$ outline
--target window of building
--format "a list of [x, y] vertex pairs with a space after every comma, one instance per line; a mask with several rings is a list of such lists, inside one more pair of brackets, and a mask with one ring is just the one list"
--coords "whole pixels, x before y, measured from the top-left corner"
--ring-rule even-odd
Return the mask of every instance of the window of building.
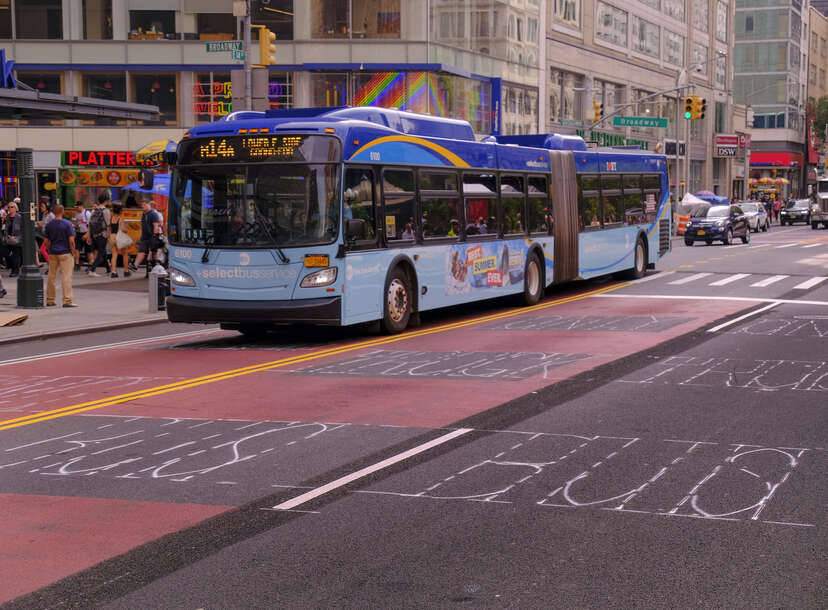
[[594, 79], [594, 86], [597, 91], [593, 93], [598, 100], [603, 100], [604, 108], [604, 114], [607, 115], [615, 111], [615, 107], [623, 104], [625, 100], [625, 86], [623, 85], [597, 79]]
[[[62, 94], [62, 73], [33, 72], [17, 70], [16, 75], [17, 81], [33, 89], [38, 92], [45, 93]], [[65, 121], [48, 119], [32, 118], [27, 120], [21, 120], [19, 124], [26, 125], [62, 125]]]
[[632, 24], [632, 41], [631, 45], [633, 50], [650, 56], [656, 58], [660, 57], [660, 30], [659, 26], [633, 15]]
[[293, 40], [294, 36], [294, 29], [293, 25], [294, 15], [294, 0], [269, 0], [269, 2], [253, 2], [252, 23], [260, 25], [264, 25], [270, 29], [276, 36], [276, 40]]
[[472, 25], [471, 35], [475, 38], [490, 38], [490, 15], [488, 11], [476, 11], [471, 13]]
[[664, 57], [665, 61], [673, 65], [684, 66], [684, 44], [685, 38], [681, 35], [666, 29], [664, 31]]
[[597, 38], [616, 45], [626, 47], [627, 41], [628, 13], [611, 5], [599, 1], [597, 6], [596, 27], [596, 36]]
[[677, 20], [685, 23], [685, 0], [663, 0], [662, 7], [664, 14]]
[[810, 63], [809, 67], [808, 76], [808, 80], [810, 84], [816, 84], [816, 76], [817, 72], [816, 65]]
[[550, 23], [561, 25], [579, 30], [581, 29], [582, 0], [548, 0], [547, 4], [548, 8], [548, 15]]
[[193, 106], [193, 113], [196, 123], [212, 122], [225, 116], [232, 111], [232, 91], [231, 76], [229, 72], [207, 72], [196, 74], [192, 92]]
[[752, 40], [789, 39], [790, 9], [784, 9], [768, 9], [752, 11], [738, 11], [735, 15], [735, 35], [737, 40]]
[[661, 7], [661, 1], [659, 0], [638, 0], [642, 3], [652, 8], [659, 10]]
[[726, 88], [728, 80], [727, 79], [727, 58], [723, 55], [718, 55], [715, 62], [715, 77], [716, 85], [722, 88]]
[[131, 78], [131, 102], [155, 105], [159, 107], [160, 115], [158, 121], [144, 122], [148, 124], [158, 124], [172, 126], [178, 125], [177, 86], [177, 78], [175, 74], [152, 74], [132, 73]]
[[311, 105], [318, 107], [325, 107], [345, 105], [349, 103], [348, 86], [348, 75], [344, 73], [311, 73]]
[[725, 132], [725, 104], [722, 102], [715, 102], [715, 132], [721, 133]]
[[825, 38], [820, 38], [820, 55], [823, 57], [828, 57], [828, 43], [827, 43]]
[[705, 45], [694, 43], [692, 49], [691, 64], [699, 64], [695, 73], [706, 76], [708, 72], [707, 61], [708, 49]]
[[[127, 98], [126, 91], [126, 77], [124, 72], [110, 73], [103, 73], [95, 72], [81, 74], [82, 84], [82, 94], [87, 97], [117, 101], [126, 102]], [[126, 121], [122, 121], [110, 118], [101, 117], [93, 120], [84, 121], [84, 123], [98, 125], [126, 125]]]
[[811, 32], [810, 39], [810, 49], [812, 53], [816, 53], [818, 49], [818, 37], [817, 33], [813, 32]]
[[701, 31], [708, 32], [708, 27], [709, 15], [708, 0], [693, 0], [692, 21], [695, 28]]
[[12, 29], [11, 6], [11, 0], [0, 0], [0, 39], [12, 39]]
[[534, 18], [527, 18], [527, 41], [533, 43], [538, 43], [538, 20]]
[[129, 10], [130, 22], [130, 26], [129, 39], [160, 39], [175, 38], [175, 11], [171, 10]]
[[728, 5], [724, 2], [718, 0], [716, 11], [716, 38], [721, 41], [727, 42], [728, 26]]
[[112, 26], [112, 4], [111, 0], [83, 0], [82, 4], [83, 22], [83, 38], [89, 40], [112, 39], [113, 35]]
[[14, 3], [16, 38], [21, 39], [63, 39], [62, 24], [62, 0], [53, 0], [23, 1], [19, 0]]
[[734, 71], [739, 73], [750, 72], [787, 71], [788, 42], [780, 41], [756, 42], [746, 44], [739, 44], [734, 46]]
[[826, 87], [826, 70], [824, 69], [820, 69], [819, 72], [819, 87], [823, 89]]
[[236, 18], [230, 13], [198, 13], [196, 16], [196, 30], [200, 40], [232, 40], [236, 38]]
[[562, 120], [581, 120], [583, 112], [583, 101], [585, 80], [583, 75], [552, 69], [550, 74], [549, 85], [549, 98], [550, 102], [549, 115], [551, 122], [558, 123]]
[[347, 0], [313, 0], [311, 6], [311, 30], [313, 38], [400, 38], [400, 0], [362, 0], [358, 3]]

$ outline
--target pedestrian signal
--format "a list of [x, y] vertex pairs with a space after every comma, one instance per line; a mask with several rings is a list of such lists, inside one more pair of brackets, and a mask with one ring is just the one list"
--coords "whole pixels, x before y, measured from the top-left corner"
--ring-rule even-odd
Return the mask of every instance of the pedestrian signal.
[[685, 107], [684, 118], [689, 120], [694, 118], [693, 114], [694, 110], [694, 100], [695, 96], [691, 95], [685, 96]]
[[604, 112], [603, 109], [603, 104], [598, 100], [592, 99], [593, 120], [593, 124], [599, 122], [603, 117]]
[[262, 26], [256, 26], [259, 30], [259, 63], [263, 66], [276, 65], [276, 48], [275, 43], [276, 35], [266, 27]]

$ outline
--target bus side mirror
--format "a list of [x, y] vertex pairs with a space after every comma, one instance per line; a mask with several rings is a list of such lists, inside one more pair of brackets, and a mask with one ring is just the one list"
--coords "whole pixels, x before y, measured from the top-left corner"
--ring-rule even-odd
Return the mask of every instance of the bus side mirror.
[[154, 169], [141, 169], [139, 172], [138, 181], [140, 189], [151, 190], [154, 183]]
[[346, 239], [349, 241], [353, 241], [361, 239], [365, 239], [365, 221], [361, 219], [348, 219], [346, 229]]

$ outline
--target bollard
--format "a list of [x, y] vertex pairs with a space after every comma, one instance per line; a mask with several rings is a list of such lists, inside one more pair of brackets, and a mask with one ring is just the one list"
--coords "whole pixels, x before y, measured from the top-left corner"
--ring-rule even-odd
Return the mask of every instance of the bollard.
[[35, 174], [33, 168], [33, 152], [31, 148], [17, 148], [15, 154], [20, 190], [21, 201], [18, 212], [22, 219], [23, 236], [22, 245], [22, 253], [23, 257], [21, 270], [17, 282], [17, 306], [21, 308], [44, 308], [44, 299], [43, 280], [36, 262], [36, 254], [35, 223], [37, 211], [36, 204]]
[[167, 271], [158, 263], [149, 273], [149, 312], [155, 312], [166, 309], [165, 302], [169, 292], [169, 281]]

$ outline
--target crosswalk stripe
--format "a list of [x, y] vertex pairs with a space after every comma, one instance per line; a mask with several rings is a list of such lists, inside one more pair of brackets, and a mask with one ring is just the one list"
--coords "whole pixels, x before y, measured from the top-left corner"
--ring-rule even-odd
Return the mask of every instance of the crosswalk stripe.
[[824, 245], [820, 243], [813, 243], [815, 244], [811, 244], [803, 246], [801, 247], [805, 248], [812, 248], [822, 246], [820, 245]]
[[795, 243], [784, 244], [777, 246], [776, 245], [776, 249], [779, 249], [791, 247], [798, 245], [798, 243], [794, 242]]
[[765, 287], [789, 277], [789, 275], [775, 275], [750, 285], [752, 287]]
[[828, 277], [821, 277], [817, 276], [810, 279], [798, 285], [794, 286], [794, 289], [807, 289], [817, 285], [826, 280]]
[[741, 273], [743, 274], [736, 274], [717, 281], [710, 284], [712, 286], [722, 286], [732, 282], [740, 280], [750, 276], [752, 274], [747, 274]]
[[699, 273], [686, 277], [682, 279], [669, 282], [669, 284], [674, 285], [679, 285], [688, 283], [711, 275], [711, 273]]

